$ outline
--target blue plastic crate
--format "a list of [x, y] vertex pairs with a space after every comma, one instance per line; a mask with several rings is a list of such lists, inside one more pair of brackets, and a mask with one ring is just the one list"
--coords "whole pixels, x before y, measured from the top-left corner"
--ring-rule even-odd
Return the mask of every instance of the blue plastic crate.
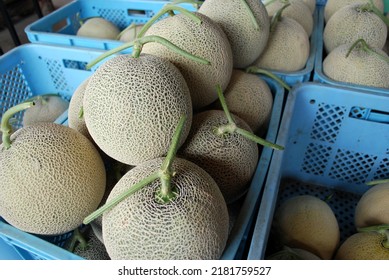
[[[0, 57], [0, 118], [6, 109], [32, 96], [49, 92], [58, 92], [65, 98], [70, 99], [74, 91], [84, 80], [90, 76], [99, 65], [94, 66], [91, 71], [85, 70], [85, 65], [103, 52], [96, 50], [33, 44], [28, 44], [20, 46]], [[8, 224], [0, 218], [0, 238], [20, 255], [22, 259], [81, 259], [80, 257], [62, 248], [71, 236], [72, 232], [57, 236], [39, 236], [24, 232]], [[247, 194], [240, 207], [238, 216], [233, 227], [222, 259], [232, 259], [241, 257], [248, 238], [248, 230], [263, 187], [273, 150], [268, 148], [263, 148], [261, 154], [258, 165]], [[274, 102], [268, 130], [266, 136], [267, 140], [274, 142], [276, 138], [281, 117], [284, 98], [284, 90], [279, 84], [268, 78], [261, 76], [269, 85], [274, 97]], [[58, 123], [66, 123], [66, 113], [63, 120]]]
[[275, 151], [272, 158], [252, 238], [248, 259], [262, 259], [277, 249], [276, 242], [272, 239], [271, 230], [273, 215], [279, 203], [292, 196], [303, 194], [311, 194], [323, 199], [332, 194], [332, 198], [328, 202], [337, 217], [341, 232], [341, 240], [355, 232], [353, 217], [356, 203], [360, 197], [369, 187], [364, 184], [369, 181], [389, 177], [389, 99], [386, 94], [310, 82], [297, 86], [288, 95], [276, 143], [286, 146], [284, 151]]
[[324, 49], [323, 32], [325, 24], [324, 19], [324, 7], [318, 7], [318, 14], [319, 12], [318, 21], [318, 27], [316, 47], [315, 63], [314, 70], [313, 79], [315, 82], [319, 82], [334, 85], [349, 87], [355, 89], [361, 89], [381, 92], [389, 94], [389, 89], [367, 86], [349, 83], [342, 82], [334, 80], [325, 75], [323, 71], [323, 61], [327, 55]]
[[[114, 23], [121, 31], [132, 23], [139, 24], [144, 24], [162, 8], [166, 4], [171, 1], [166, 1], [136, 0], [132, 1], [124, 0], [114, 0], [110, 1], [102, 0], [78, 0], [70, 3], [32, 23], [24, 29], [30, 42], [35, 43], [42, 43], [60, 45], [81, 47], [105, 50], [113, 49], [124, 43], [117, 40], [112, 40], [92, 38], [76, 36], [76, 33], [80, 26], [79, 18], [102, 17]], [[179, 5], [189, 10], [195, 10], [195, 7], [191, 4], [184, 3]], [[122, 52], [129, 52], [129, 49]]]

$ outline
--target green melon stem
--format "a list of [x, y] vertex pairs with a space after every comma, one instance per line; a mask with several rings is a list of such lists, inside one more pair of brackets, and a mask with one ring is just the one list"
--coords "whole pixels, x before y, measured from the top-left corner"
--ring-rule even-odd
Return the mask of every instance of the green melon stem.
[[186, 120], [186, 116], [182, 116], [180, 119], [172, 139], [172, 143], [171, 144], [168, 152], [161, 167], [160, 174], [161, 188], [159, 192], [157, 193], [157, 197], [158, 201], [164, 202], [168, 202], [175, 198], [176, 194], [172, 189], [171, 180], [174, 175], [174, 173], [172, 169], [172, 165], [174, 160], [176, 156], [184, 126]]
[[255, 30], [259, 30], [259, 25], [257, 21], [253, 12], [250, 7], [247, 3], [246, 0], [241, 0], [241, 2], [245, 8], [251, 20]]
[[368, 7], [368, 11], [375, 13], [389, 28], [389, 20], [374, 4], [372, 0], [369, 0]]
[[245, 69], [247, 70], [244, 70], [248, 73], [257, 74], [262, 74], [267, 76], [271, 78], [281, 84], [286, 90], [290, 91], [291, 89], [283, 80], [276, 75], [271, 72], [264, 69], [262, 69], [256, 66], [251, 66]]
[[389, 183], [389, 179], [381, 179], [377, 180], [374, 180], [366, 183], [366, 185], [371, 186], [373, 186], [379, 184], [384, 184]]
[[6, 111], [3, 115], [1, 122], [1, 126], [2, 136], [3, 146], [7, 149], [11, 147], [11, 142], [10, 138], [12, 131], [12, 127], [10, 123], [12, 116], [35, 105], [35, 102], [31, 101], [27, 102], [24, 102], [12, 107]]
[[382, 246], [388, 249], [389, 249], [389, 224], [381, 224], [383, 225], [370, 226], [361, 228], [357, 228], [357, 231], [360, 232], [376, 232], [380, 234], [385, 235], [385, 240], [382, 241]]
[[385, 237], [385, 241], [384, 239], [382, 243], [383, 247], [386, 247], [384, 248], [389, 249], [389, 232], [387, 229], [384, 233], [386, 238]]
[[88, 224], [100, 216], [106, 211], [111, 209], [114, 207], [127, 197], [131, 195], [139, 190], [148, 184], [152, 183], [154, 181], [160, 177], [160, 176], [159, 172], [156, 172], [140, 181], [129, 189], [107, 202], [102, 206], [92, 213], [86, 217], [83, 221], [84, 224]]
[[364, 39], [360, 38], [356, 42], [355, 41], [349, 49], [346, 55], [346, 59], [354, 49], [355, 48], [356, 48], [359, 44], [362, 49], [370, 54], [378, 56], [380, 58], [388, 63], [389, 63], [389, 57], [387, 56], [382, 55], [372, 49], [367, 43]]
[[135, 58], [139, 58], [142, 47], [144, 44], [152, 42], [159, 43], [181, 55], [196, 62], [203, 64], [209, 65], [210, 63], [209, 61], [200, 57], [191, 54], [180, 48], [174, 44], [164, 38], [154, 35], [150, 35], [152, 36], [147, 36], [137, 39], [132, 42], [126, 43], [120, 46], [110, 50], [104, 53], [95, 59], [91, 62], [87, 64], [86, 68], [89, 69], [99, 62], [108, 57], [116, 53], [131, 47], [135, 47], [134, 48], [132, 55]]
[[271, 20], [270, 27], [270, 31], [273, 32], [276, 27], [278, 23], [281, 19], [282, 15], [282, 13], [289, 5], [290, 7], [290, 3], [288, 2], [282, 7], [278, 10], [277, 11], [273, 16]]
[[79, 111], [78, 114], [78, 118], [81, 119], [82, 119], [84, 115], [84, 111], [83, 106], [81, 106]]
[[41, 99], [43, 104], [47, 104], [47, 100], [46, 102], [45, 97], [49, 97], [54, 96], [60, 97], [61, 96], [57, 93], [46, 93], [48, 94], [44, 94], [33, 96], [23, 101], [25, 102], [29, 102]]
[[88, 224], [100, 216], [106, 211], [111, 209], [121, 202], [123, 200], [129, 196], [136, 192], [145, 186], [153, 182], [158, 179], [160, 179], [162, 185], [160, 191], [156, 195], [156, 200], [159, 202], [163, 201], [165, 204], [175, 198], [176, 194], [173, 189], [171, 185], [171, 179], [175, 174], [171, 167], [178, 149], [180, 139], [186, 118], [186, 116], [182, 116], [179, 121], [179, 122], [172, 139], [172, 143], [169, 148], [169, 150], [165, 159], [161, 166], [160, 170], [154, 173], [143, 179], [129, 189], [123, 192], [116, 197], [108, 201], [102, 206], [92, 213], [86, 217], [83, 221], [84, 224]]
[[252, 141], [253, 141], [263, 146], [272, 148], [278, 150], [282, 150], [285, 148], [281, 146], [268, 141], [248, 131], [237, 126], [230, 113], [226, 102], [220, 85], [217, 85], [216, 88], [220, 103], [227, 118], [229, 123], [218, 127], [213, 131], [218, 135], [224, 135], [228, 134], [237, 133]]
[[68, 250], [73, 253], [77, 245], [78, 242], [81, 250], [86, 250], [88, 246], [88, 244], [86, 240], [82, 234], [80, 232], [78, 228], [76, 228], [73, 232], [72, 238], [68, 247]]
[[160, 11], [147, 21], [143, 27], [140, 31], [138, 35], [138, 38], [140, 38], [144, 36], [144, 35], [147, 31], [158, 19], [164, 15], [164, 14], [169, 13], [175, 10], [185, 15], [195, 22], [199, 24], [203, 23], [202, 22], [201, 19], [191, 12], [186, 9], [179, 6], [173, 5], [170, 3], [164, 6]]

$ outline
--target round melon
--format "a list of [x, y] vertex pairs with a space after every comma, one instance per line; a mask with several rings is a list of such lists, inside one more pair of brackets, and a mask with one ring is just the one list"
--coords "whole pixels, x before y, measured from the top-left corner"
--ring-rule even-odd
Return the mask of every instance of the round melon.
[[268, 40], [270, 23], [266, 9], [261, 1], [253, 0], [245, 1], [250, 8], [254, 16], [259, 28], [257, 30], [254, 25], [247, 9], [242, 1], [207, 0], [203, 3], [198, 11], [207, 16], [220, 25], [224, 31], [231, 45], [233, 56], [233, 62], [234, 68], [244, 68], [252, 64], [257, 59], [264, 49]]
[[25, 126], [40, 122], [55, 122], [57, 118], [67, 110], [69, 106], [69, 102], [58, 95], [40, 95], [35, 97], [34, 98], [35, 106], [31, 107], [24, 111], [23, 118], [23, 126]]
[[282, 8], [286, 3], [290, 3], [290, 6], [286, 7], [282, 12], [282, 16], [291, 18], [298, 22], [304, 29], [309, 37], [313, 30], [314, 21], [313, 18], [312, 13], [309, 7], [300, 0], [287, 0], [289, 1], [281, 0], [277, 0], [265, 6], [267, 10], [269, 16], [271, 17], [276, 14], [278, 10]]
[[84, 117], [89, 132], [95, 142], [104, 153], [118, 161], [130, 165], [136, 165], [148, 160], [165, 155], [168, 149], [175, 127], [182, 115], [186, 115], [187, 119], [180, 143], [184, 142], [190, 128], [192, 117], [192, 104], [188, 87], [179, 70], [167, 60], [153, 55], [141, 54], [140, 58], [134, 58], [128, 55], [120, 55], [108, 60], [98, 68], [91, 77], [84, 94]]
[[341, 245], [338, 250], [335, 256], [335, 260], [389, 260], [389, 248], [385, 248], [383, 245], [383, 241], [387, 243], [387, 235], [376, 232], [359, 232], [361, 233], [356, 233], [347, 238]]
[[355, 224], [357, 228], [363, 227], [374, 226], [384, 224], [389, 224], [389, 211], [388, 207], [389, 203], [389, 183], [382, 183], [374, 186], [363, 194], [357, 204], [354, 217], [355, 219]]
[[266, 48], [257, 60], [252, 64], [256, 67], [285, 72], [293, 72], [298, 71], [304, 68], [308, 59], [310, 51], [310, 44], [308, 35], [300, 24], [293, 19], [286, 16], [282, 16], [275, 26], [275, 29], [271, 30], [269, 40]]
[[84, 218], [97, 208], [104, 194], [106, 175], [104, 165], [99, 153], [91, 142], [84, 136], [71, 128], [52, 123], [41, 123], [21, 128], [11, 135], [11, 146], [8, 150], [1, 143], [0, 148], [0, 179], [2, 183], [0, 190], [0, 215], [9, 223], [15, 227], [27, 232], [46, 235], [56, 235], [65, 233], [76, 228], [82, 223]]
[[123, 42], [130, 42], [134, 41], [142, 28], [143, 28], [144, 24], [138, 24], [130, 26], [129, 27], [122, 31], [119, 35], [119, 40]]
[[[244, 120], [250, 127], [253, 132], [259, 132], [261, 128], [264, 129], [266, 128], [270, 119], [273, 103], [273, 96], [269, 87], [266, 82], [257, 75], [247, 73], [238, 69], [234, 69], [228, 86], [224, 93], [225, 100], [230, 112]], [[218, 100], [216, 106], [217, 109], [222, 109], [220, 102]]]
[[[350, 5], [360, 3], [369, 3], [369, 0], [327, 0], [327, 1], [324, 7], [324, 16], [325, 22], [329, 22], [328, 21], [336, 11], [348, 5]], [[384, 5], [383, 0], [373, 0], [374, 5], [381, 11], [383, 12], [384, 10]]]
[[338, 222], [332, 210], [327, 203], [316, 197], [309, 195], [299, 195], [288, 199], [281, 204], [275, 213], [273, 222], [276, 231], [280, 237], [280, 242], [286, 246], [300, 248], [308, 251], [323, 259], [331, 259], [333, 255], [338, 247], [340, 239], [340, 234]]
[[86, 20], [80, 27], [77, 31], [76, 34], [78, 36], [88, 37], [101, 39], [105, 39], [116, 40], [116, 39], [120, 32], [119, 28], [116, 25], [109, 21], [101, 17], [94, 17]]
[[[103, 233], [104, 243], [111, 259], [146, 260], [157, 259], [155, 260], [219, 259], [227, 242], [229, 221], [227, 207], [218, 187], [213, 179], [203, 169], [185, 159], [175, 158], [172, 168], [177, 172], [171, 182], [175, 189], [177, 196], [171, 201], [163, 204], [156, 200], [156, 193], [161, 187], [160, 180], [156, 180], [126, 198], [114, 207], [103, 214]], [[136, 166], [125, 174], [115, 186], [108, 198], [108, 202], [124, 191], [130, 188], [142, 179], [158, 171], [160, 168], [164, 158], [158, 158]]]
[[326, 52], [329, 53], [338, 46], [343, 44], [352, 43], [359, 39], [364, 39], [370, 46], [382, 49], [385, 44], [387, 36], [387, 26], [377, 15], [372, 12], [366, 11], [361, 11], [361, 4], [352, 4], [344, 7], [338, 10], [325, 25], [323, 33], [323, 41]]
[[[323, 73], [328, 77], [334, 80], [342, 82], [382, 88], [389, 88], [389, 81], [388, 77], [389, 69], [389, 64], [379, 56], [363, 50], [361, 47], [357, 46], [352, 51], [346, 59], [346, 55], [352, 44], [353, 43], [347, 43], [339, 46], [329, 53], [323, 61]], [[388, 56], [385, 52], [377, 48], [372, 48], [378, 53], [388, 58]]]
[[85, 120], [83, 116], [80, 116], [80, 112], [83, 107], [83, 101], [84, 95], [89, 79], [90, 78], [87, 78], [77, 87], [72, 96], [70, 100], [68, 112], [68, 126], [76, 130], [85, 136], [90, 140], [92, 141], [92, 137], [90, 135], [86, 125]]
[[192, 100], [193, 108], [197, 110], [206, 106], [217, 100], [216, 85], [220, 85], [223, 91], [227, 86], [230, 79], [233, 67], [233, 58], [231, 46], [226, 35], [218, 24], [213, 21], [208, 17], [199, 13], [194, 13], [202, 22], [200, 25], [185, 15], [179, 14], [162, 19], [152, 25], [147, 31], [145, 36], [152, 35], [158, 35], [168, 40], [182, 49], [192, 54], [210, 61], [209, 65], [198, 63], [179, 54], [158, 43], [148, 43], [143, 46], [142, 52], [155, 55], [167, 59], [175, 65], [180, 71], [184, 77], [189, 88]]
[[[223, 111], [219, 110], [208, 110], [194, 115], [191, 130], [186, 141], [179, 151], [180, 155], [198, 165], [211, 175], [219, 187], [227, 203], [229, 204], [237, 200], [247, 191], [249, 183], [255, 171], [258, 161], [259, 154], [258, 145], [254, 142], [237, 133], [218, 135], [215, 131], [216, 128], [229, 123]], [[237, 126], [251, 132], [250, 127], [241, 119], [233, 114], [233, 118]]]
[[316, 0], [302, 0], [309, 8], [310, 9], [312, 14], [315, 12], [316, 6]]

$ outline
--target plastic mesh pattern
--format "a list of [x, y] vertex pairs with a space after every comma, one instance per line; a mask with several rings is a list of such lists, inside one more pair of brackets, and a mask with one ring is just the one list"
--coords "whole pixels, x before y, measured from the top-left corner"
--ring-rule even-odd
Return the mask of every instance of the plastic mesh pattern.
[[318, 104], [318, 109], [316, 113], [316, 117], [313, 125], [311, 135], [312, 139], [324, 141], [331, 143], [335, 142], [340, 128], [346, 112], [346, 108], [342, 106], [331, 105], [323, 103]]
[[110, 21], [116, 25], [119, 29], [123, 29], [127, 27], [128, 25], [128, 20], [126, 20], [126, 15], [124, 10], [106, 9], [98, 9], [98, 14], [102, 17]]
[[354, 118], [361, 119], [365, 119], [367, 118], [369, 113], [370, 113], [370, 109], [359, 107], [352, 107], [349, 114], [349, 117]]
[[65, 69], [66, 68], [76, 69], [83, 70], [87, 70], [86, 68], [87, 62], [72, 60], [64, 59], [63, 61]]
[[351, 151], [339, 149], [336, 155], [329, 174], [330, 177], [335, 179], [352, 183], [362, 184], [366, 182], [374, 164], [377, 158], [376, 156], [371, 155], [363, 153], [355, 153]]
[[[29, 97], [32, 94], [29, 86], [23, 73], [21, 65], [24, 63], [22, 61], [6, 72], [0, 75], [0, 117], [2, 117], [5, 111], [9, 109], [9, 108], [18, 104]], [[11, 124], [15, 127], [21, 127], [22, 111], [14, 116], [14, 117], [18, 122]]]
[[52, 80], [55, 85], [57, 90], [60, 91], [64, 91], [68, 92], [70, 91], [67, 80], [66, 79], [64, 75], [63, 68], [59, 61], [45, 58], [47, 59], [44, 60], [46, 64], [52, 78]]
[[330, 147], [325, 146], [312, 143], [310, 143], [307, 148], [305, 152], [303, 163], [301, 167], [301, 171], [303, 172], [310, 173], [316, 175], [323, 175], [325, 171], [332, 148]]
[[[389, 158], [385, 158], [380, 162], [379, 166], [374, 174], [373, 180], [382, 179], [384, 179], [389, 178]], [[388, 148], [387, 154], [389, 154], [389, 150]]]

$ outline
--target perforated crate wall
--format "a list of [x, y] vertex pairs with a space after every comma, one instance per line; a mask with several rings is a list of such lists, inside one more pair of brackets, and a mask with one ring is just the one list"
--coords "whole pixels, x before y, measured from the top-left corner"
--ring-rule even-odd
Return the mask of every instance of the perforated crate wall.
[[362, 194], [368, 189], [367, 182], [378, 179], [389, 178], [389, 97], [384, 93], [350, 89], [345, 87], [333, 86], [316, 83], [305, 83], [294, 88], [288, 96], [277, 140], [278, 144], [286, 146], [284, 151], [275, 151], [271, 162], [267, 179], [250, 246], [249, 259], [262, 259], [279, 248], [275, 238], [271, 233], [271, 228], [274, 211], [281, 202], [290, 197], [302, 194], [310, 194], [323, 199], [330, 197], [328, 202], [337, 217], [341, 232], [341, 241], [355, 231], [354, 214], [356, 204]]

